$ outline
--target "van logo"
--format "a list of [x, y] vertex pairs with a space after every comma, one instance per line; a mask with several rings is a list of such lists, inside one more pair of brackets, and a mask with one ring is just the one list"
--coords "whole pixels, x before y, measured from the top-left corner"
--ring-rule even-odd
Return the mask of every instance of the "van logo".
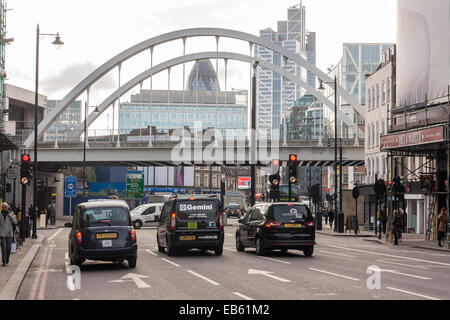
[[187, 210], [187, 205], [185, 204], [181, 204], [180, 206], [180, 210], [185, 211]]
[[213, 206], [212, 204], [208, 205], [206, 204], [200, 205], [184, 204], [180, 204], [180, 210], [183, 211], [203, 210], [213, 210]]

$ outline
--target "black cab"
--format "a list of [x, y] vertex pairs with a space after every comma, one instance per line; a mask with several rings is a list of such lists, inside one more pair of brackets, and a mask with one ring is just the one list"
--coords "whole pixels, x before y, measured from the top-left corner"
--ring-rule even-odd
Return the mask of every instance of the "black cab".
[[197, 249], [214, 251], [216, 255], [222, 255], [223, 251], [224, 233], [223, 214], [220, 201], [216, 197], [200, 196], [185, 196], [183, 195], [166, 201], [162, 210], [157, 232], [157, 242], [159, 252], [164, 252], [167, 248], [167, 254], [171, 256], [175, 255], [182, 250]]
[[247, 212], [243, 219], [240, 219], [238, 228], [236, 232], [236, 249], [242, 253], [246, 247], [255, 247], [257, 255], [264, 255], [267, 250], [280, 249], [283, 253], [290, 249], [302, 250], [305, 256], [310, 256], [313, 254], [315, 241], [315, 227], [314, 218], [307, 206], [297, 203], [265, 203], [256, 205]]
[[67, 225], [72, 228], [69, 235], [69, 240], [68, 247], [71, 264], [76, 265], [80, 265], [86, 260], [97, 260], [119, 262], [127, 260], [130, 268], [135, 268], [137, 259], [137, 247], [136, 232], [133, 228], [128, 205], [124, 201], [116, 200], [99, 200], [78, 204], [75, 209], [72, 223]]

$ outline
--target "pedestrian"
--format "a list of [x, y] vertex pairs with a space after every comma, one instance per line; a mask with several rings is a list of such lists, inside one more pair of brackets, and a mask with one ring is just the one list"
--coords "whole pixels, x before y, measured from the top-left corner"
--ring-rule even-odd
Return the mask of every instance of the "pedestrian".
[[334, 215], [334, 211], [332, 210], [329, 211], [329, 216], [330, 228], [333, 228]]
[[48, 216], [49, 221], [50, 219], [50, 224], [53, 225], [55, 224], [55, 212], [54, 208], [52, 204], [50, 204], [49, 203], [47, 212]]
[[402, 222], [403, 218], [400, 216], [399, 211], [395, 210], [393, 212], [393, 227], [392, 231], [394, 236], [394, 245], [398, 245], [399, 237], [400, 232], [402, 227]]
[[11, 250], [11, 245], [14, 234], [14, 229], [18, 222], [16, 216], [9, 209], [8, 203], [4, 202], [2, 204], [2, 210], [0, 216], [0, 234], [2, 254], [2, 258], [3, 266], [7, 266], [9, 262], [9, 258]]
[[[31, 221], [30, 226], [30, 230], [34, 230], [31, 228], [34, 228], [35, 220], [35, 212], [33, 204], [31, 204], [28, 210], [28, 213], [30, 221]], [[36, 223], [37, 225], [37, 222]]]
[[325, 224], [328, 224], [328, 218], [329, 210], [327, 209], [323, 210], [325, 211], [324, 214], [325, 220]]
[[400, 219], [399, 223], [399, 228], [398, 235], [399, 241], [402, 241], [402, 234], [404, 231], [406, 223], [405, 222], [405, 216], [406, 216], [403, 209], [401, 207], [398, 211], [398, 215]]
[[438, 243], [441, 248], [442, 246], [441, 241], [443, 237], [444, 237], [447, 230], [448, 214], [447, 208], [443, 207], [438, 217], [438, 223], [439, 221], [438, 230]]
[[381, 211], [381, 215], [382, 227], [383, 231], [382, 229], [383, 234], [386, 234], [386, 227], [387, 219], [386, 210], [384, 207]]

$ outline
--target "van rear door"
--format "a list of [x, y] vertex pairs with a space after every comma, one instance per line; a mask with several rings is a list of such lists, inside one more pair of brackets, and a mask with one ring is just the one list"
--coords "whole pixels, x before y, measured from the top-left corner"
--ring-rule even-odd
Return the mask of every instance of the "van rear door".
[[216, 200], [200, 199], [195, 200], [183, 200], [177, 201], [176, 214], [176, 226], [177, 230], [202, 231], [211, 230], [211, 231], [219, 229], [218, 222], [218, 204]]

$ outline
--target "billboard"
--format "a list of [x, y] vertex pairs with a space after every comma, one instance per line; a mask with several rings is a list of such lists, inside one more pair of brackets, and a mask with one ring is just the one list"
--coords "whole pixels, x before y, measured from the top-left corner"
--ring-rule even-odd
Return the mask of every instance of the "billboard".
[[402, 147], [413, 146], [430, 143], [441, 142], [445, 140], [444, 131], [444, 126], [435, 127], [426, 129], [403, 133], [394, 134], [386, 136], [381, 136], [380, 146], [381, 150], [383, 150]]
[[246, 189], [250, 189], [251, 185], [251, 177], [238, 177], [238, 189], [241, 190]]
[[441, 97], [447, 94], [450, 76], [450, 0], [442, 0], [425, 1], [420, 0], [398, 0], [397, 4], [398, 8], [397, 43], [397, 106], [411, 105], [425, 102], [423, 101]]

